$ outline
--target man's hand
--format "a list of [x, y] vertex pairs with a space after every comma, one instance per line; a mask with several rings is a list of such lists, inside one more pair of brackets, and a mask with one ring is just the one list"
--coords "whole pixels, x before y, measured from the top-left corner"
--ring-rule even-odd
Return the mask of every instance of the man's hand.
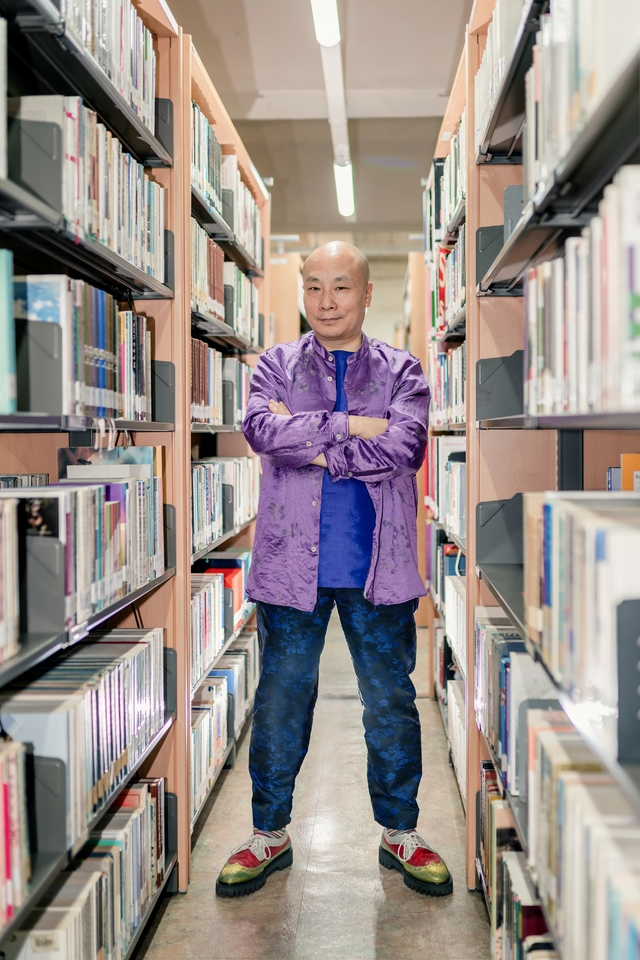
[[277, 401], [273, 399], [270, 399], [268, 406], [269, 411], [273, 414], [290, 417], [292, 415], [286, 405], [281, 401]]
[[363, 439], [370, 440], [384, 433], [388, 427], [388, 420], [384, 418], [361, 416], [352, 416], [350, 415], [348, 419], [349, 425], [349, 435], [361, 437]]
[[321, 453], [311, 461], [309, 465], [317, 465], [326, 468], [328, 467], [325, 455]]

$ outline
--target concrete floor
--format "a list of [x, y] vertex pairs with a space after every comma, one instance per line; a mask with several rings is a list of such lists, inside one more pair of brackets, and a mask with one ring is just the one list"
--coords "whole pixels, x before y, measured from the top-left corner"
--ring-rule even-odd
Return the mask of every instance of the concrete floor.
[[229, 852], [251, 834], [250, 783], [247, 767], [249, 737], [244, 738], [234, 768], [223, 774], [197, 826], [188, 894], [166, 899], [139, 950], [138, 960], [373, 960], [484, 960], [489, 957], [489, 924], [480, 894], [467, 892], [464, 853], [464, 816], [437, 707], [426, 688], [424, 664], [420, 659], [414, 676], [423, 728], [424, 773], [419, 796], [421, 811], [419, 830], [446, 859], [454, 879], [454, 895], [440, 899], [424, 897], [406, 888], [399, 873], [378, 866], [377, 851], [381, 829], [373, 820], [366, 785], [366, 758], [355, 678], [337, 617], [331, 623], [321, 667], [321, 681], [310, 750], [297, 782], [291, 831], [295, 858], [292, 869], [271, 875], [263, 889], [248, 897], [224, 901], [215, 897], [215, 879]]

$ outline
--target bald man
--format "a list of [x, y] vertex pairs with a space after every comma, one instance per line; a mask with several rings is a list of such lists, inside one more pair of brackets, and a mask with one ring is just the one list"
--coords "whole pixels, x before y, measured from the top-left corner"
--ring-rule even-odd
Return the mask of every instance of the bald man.
[[318, 685], [319, 662], [331, 613], [336, 605], [357, 676], [368, 757], [368, 785], [375, 820], [383, 827], [378, 862], [401, 873], [406, 885], [422, 894], [441, 896], [452, 892], [452, 880], [444, 860], [417, 834], [417, 793], [422, 771], [420, 725], [411, 678], [416, 656], [415, 608], [425, 589], [416, 564], [416, 474], [425, 457], [430, 393], [418, 359], [362, 334], [362, 327], [372, 296], [368, 261], [356, 247], [335, 241], [315, 250], [306, 261], [303, 272], [305, 312], [312, 331], [297, 341], [273, 346], [260, 357], [254, 373], [243, 430], [250, 446], [262, 458], [263, 475], [252, 563], [246, 591], [256, 601], [262, 672], [255, 699], [249, 763], [253, 789], [253, 835], [229, 857], [218, 878], [216, 894], [229, 897], [249, 894], [263, 886], [269, 874], [292, 864], [292, 846], [288, 833], [295, 780], [308, 749]]

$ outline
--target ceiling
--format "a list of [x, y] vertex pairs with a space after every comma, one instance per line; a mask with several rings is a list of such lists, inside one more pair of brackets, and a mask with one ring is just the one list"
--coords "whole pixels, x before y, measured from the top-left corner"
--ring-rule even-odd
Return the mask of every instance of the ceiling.
[[421, 230], [421, 178], [427, 175], [442, 117], [461, 51], [472, 0], [394, 0], [339, 0], [346, 96], [357, 205], [355, 222], [347, 222], [338, 214], [333, 181], [332, 152], [320, 51], [314, 36], [310, 0], [168, 0], [175, 17], [192, 39], [261, 175], [274, 178], [272, 220], [273, 233], [301, 233], [354, 230], [361, 234], [390, 232], [404, 232], [409, 249], [421, 246], [407, 237]]

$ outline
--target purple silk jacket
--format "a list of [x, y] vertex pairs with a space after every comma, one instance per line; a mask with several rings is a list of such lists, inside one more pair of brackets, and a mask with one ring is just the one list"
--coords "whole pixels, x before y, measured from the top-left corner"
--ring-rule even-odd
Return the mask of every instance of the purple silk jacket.
[[[297, 341], [274, 345], [259, 358], [253, 377], [243, 431], [253, 451], [262, 458], [263, 473], [252, 562], [246, 591], [252, 599], [312, 611], [316, 605], [323, 469], [308, 462], [324, 452], [333, 482], [353, 476], [366, 482], [376, 513], [371, 564], [364, 591], [366, 598], [375, 605], [397, 604], [426, 594], [425, 585], [418, 571], [416, 535], [417, 492], [416, 475], [424, 459], [427, 439], [430, 392], [419, 361], [410, 354], [363, 335], [362, 346], [348, 359], [344, 385], [350, 415], [387, 417], [390, 423], [385, 433], [372, 440], [348, 436], [348, 413], [333, 411], [336, 400], [335, 360], [310, 332]], [[292, 417], [270, 414], [267, 404], [271, 398], [285, 402]]]

